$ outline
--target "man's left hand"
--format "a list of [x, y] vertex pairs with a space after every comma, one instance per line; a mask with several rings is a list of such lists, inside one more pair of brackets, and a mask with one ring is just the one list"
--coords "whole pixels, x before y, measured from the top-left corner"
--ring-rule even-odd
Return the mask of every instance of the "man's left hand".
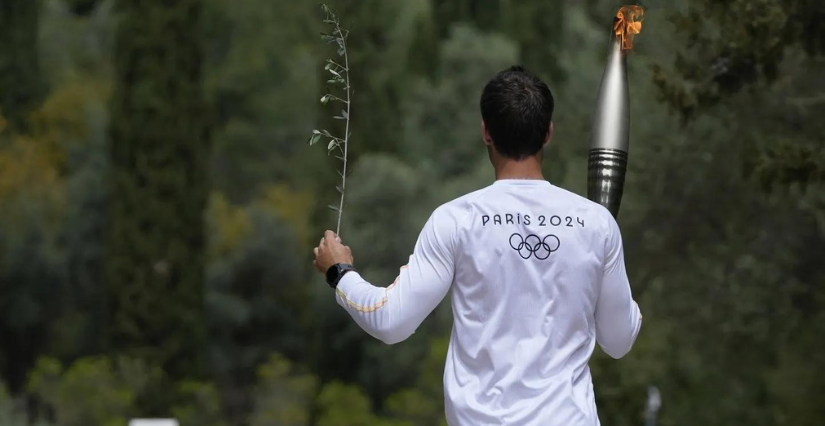
[[338, 263], [353, 264], [353, 258], [351, 250], [348, 246], [344, 246], [341, 240], [333, 231], [327, 230], [324, 236], [321, 240], [318, 247], [314, 249], [315, 258], [313, 265], [320, 273], [325, 274], [330, 267]]

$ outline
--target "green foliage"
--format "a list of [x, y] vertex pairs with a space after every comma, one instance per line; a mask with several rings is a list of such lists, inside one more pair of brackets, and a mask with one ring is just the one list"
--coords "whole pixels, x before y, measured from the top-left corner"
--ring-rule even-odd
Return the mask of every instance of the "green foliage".
[[[762, 137], [770, 143], [741, 153], [751, 174], [768, 190], [775, 185], [806, 185], [810, 182], [823, 182], [821, 169], [825, 156], [825, 150], [819, 142], [823, 133], [822, 125], [812, 124], [801, 128], [796, 124], [812, 115], [822, 115], [824, 104], [817, 81], [821, 81], [822, 69], [821, 59], [825, 51], [825, 29], [817, 23], [825, 19], [825, 6], [820, 2], [808, 0], [710, 1], [692, 1], [683, 12], [669, 14], [676, 25], [676, 31], [686, 48], [677, 52], [672, 63], [662, 61], [653, 65], [653, 78], [660, 90], [662, 98], [685, 119], [689, 120], [717, 105], [736, 108], [730, 101], [743, 93], [758, 99], [762, 108], [754, 114], [762, 115], [761, 120], [776, 120], [777, 126], [763, 126]], [[758, 93], [773, 91], [779, 97], [759, 97]]]
[[565, 50], [565, 42], [569, 41], [565, 34], [565, 20], [567, 16], [567, 3], [559, 1], [508, 1], [486, 0], [433, 0], [434, 18], [438, 32], [442, 39], [449, 37], [456, 23], [463, 22], [472, 24], [479, 29], [489, 33], [503, 35], [516, 44], [521, 54], [521, 63], [529, 69], [541, 75], [551, 78], [550, 82], [561, 79], [565, 76], [560, 64], [560, 56]]
[[452, 178], [466, 172], [475, 164], [473, 160], [484, 156], [483, 144], [479, 140], [480, 124], [478, 104], [481, 90], [492, 75], [517, 62], [519, 57], [518, 46], [506, 38], [496, 35], [487, 35], [467, 25], [460, 24], [451, 28], [450, 36], [441, 46], [437, 69], [433, 80], [422, 80], [412, 87], [405, 107], [404, 122], [404, 132], [405, 144], [402, 151], [405, 158], [414, 163], [431, 163], [424, 166], [430, 167], [446, 178]]
[[[123, 0], [11, 1], [0, 6], [0, 111], [0, 372], [10, 389], [0, 393], [0, 425], [24, 426], [24, 408], [60, 425], [124, 423], [130, 415], [175, 415], [186, 425], [252, 424], [429, 426], [443, 424], [442, 373], [452, 314], [446, 302], [402, 345], [386, 346], [368, 336], [338, 307], [331, 292], [311, 268], [311, 249], [333, 217], [323, 201], [339, 196], [340, 179], [323, 150], [301, 147], [313, 127], [340, 131], [343, 94], [328, 83], [342, 58], [318, 40], [318, 32], [329, 32], [313, 2], [206, 0], [145, 3]], [[634, 290], [646, 319], [634, 351], [618, 363], [597, 351], [591, 364], [601, 423], [622, 426], [642, 424], [646, 388], [656, 384], [664, 400], [657, 424], [812, 425], [821, 423], [823, 307], [825, 216], [822, 78], [822, 2], [811, 0], [648, 1], [644, 28], [628, 61], [632, 112], [630, 167], [620, 221]], [[334, 4], [351, 36], [347, 40], [357, 112], [349, 123], [359, 142], [350, 148], [345, 242], [353, 248], [358, 268], [373, 284], [388, 285], [408, 258], [421, 226], [436, 205], [491, 183], [493, 176], [479, 136], [478, 95], [488, 77], [516, 62], [543, 76], [556, 95], [555, 136], [545, 153], [545, 174], [555, 184], [583, 194], [593, 105], [603, 68], [614, 1], [342, 0]], [[145, 353], [145, 361], [122, 361], [117, 355]], [[136, 321], [110, 321], [113, 312]]]
[[407, 422], [384, 419], [377, 416], [372, 412], [369, 399], [357, 386], [349, 385], [336, 381], [325, 385], [317, 399], [320, 413], [316, 425], [323, 426], [413, 426]]
[[66, 0], [73, 13], [80, 15], [87, 15], [93, 12], [95, 8], [100, 2], [100, 0]]
[[326, 172], [337, 175], [322, 164], [323, 152], [303, 149], [298, 142], [315, 123], [321, 79], [310, 70], [320, 62], [318, 52], [322, 45], [318, 42], [318, 4], [311, 2], [275, 2], [268, 0], [204, 0], [205, 94], [213, 108], [212, 122], [213, 132], [209, 168], [213, 187], [235, 203], [247, 203], [255, 198], [263, 186], [273, 181], [312, 184], [301, 177]]
[[[613, 424], [629, 425], [641, 423], [645, 389], [651, 382], [661, 389], [664, 401], [659, 424], [708, 423], [764, 425], [799, 424], [818, 417], [818, 413], [800, 393], [818, 391], [812, 383], [799, 382], [798, 393], [791, 391], [787, 381], [796, 376], [802, 358], [815, 362], [802, 342], [809, 341], [804, 327], [821, 328], [810, 314], [823, 306], [811, 284], [823, 280], [815, 265], [823, 237], [819, 217], [821, 184], [816, 178], [822, 125], [800, 126], [792, 125], [820, 108], [814, 104], [788, 108], [788, 101], [811, 87], [810, 73], [821, 72], [821, 66], [796, 53], [783, 59], [781, 76], [774, 83], [752, 81], [736, 95], [719, 92], [719, 103], [696, 109], [690, 121], [662, 110], [654, 100], [661, 94], [652, 63], [665, 61], [682, 40], [674, 39], [671, 45], [646, 43], [647, 37], [658, 34], [677, 34], [685, 29], [659, 19], [652, 9], [630, 62], [633, 117], [631, 163], [621, 221], [627, 253], [628, 269], [645, 316], [643, 331], [632, 353], [619, 364], [598, 355], [592, 363], [601, 417]], [[702, 54], [727, 43], [714, 37], [702, 44]], [[642, 56], [648, 47], [660, 54], [650, 60]], [[790, 395], [803, 403], [788, 409]], [[815, 363], [802, 368], [817, 376]], [[743, 15], [726, 15], [723, 19], [743, 19]], [[790, 362], [789, 351], [801, 357]], [[715, 12], [710, 20], [721, 19]]]
[[[248, 382], [254, 378], [255, 370], [273, 350], [296, 356], [306, 350], [303, 326], [303, 317], [307, 311], [309, 288], [303, 280], [299, 254], [292, 252], [283, 252], [283, 247], [298, 247], [294, 235], [279, 216], [263, 205], [253, 205], [237, 213], [247, 230], [231, 250], [213, 259], [207, 271], [207, 293], [206, 300], [211, 340], [209, 345], [212, 356], [216, 361], [212, 372], [227, 380], [240, 378]], [[218, 224], [210, 217], [210, 235], [220, 236]]]
[[[95, 327], [102, 327], [102, 319], [89, 321], [100, 309], [100, 292], [95, 288], [99, 282], [90, 277], [96, 275], [101, 219], [103, 215], [102, 194], [94, 185], [101, 175], [94, 173], [105, 166], [103, 150], [104, 118], [102, 112], [106, 86], [90, 79], [76, 78], [53, 90], [38, 107], [29, 113], [26, 134], [14, 129], [0, 130], [0, 202], [3, 206], [0, 219], [0, 305], [3, 309], [0, 318], [0, 334], [4, 343], [0, 359], [0, 365], [12, 388], [18, 391], [25, 380], [25, 374], [38, 353], [47, 352], [65, 356], [78, 356], [100, 348]], [[54, 23], [48, 8], [44, 22]]]
[[744, 89], [759, 81], [773, 82], [780, 76], [782, 63], [789, 50], [800, 47], [811, 56], [825, 53], [825, 32], [820, 25], [813, 24], [825, 18], [825, 8], [820, 3], [807, 0], [761, 0], [757, 1], [739, 0], [720, 2], [701, 0], [690, 2], [686, 12], [672, 14], [669, 18], [673, 20], [687, 45], [687, 49], [676, 54], [676, 74], [681, 78], [673, 79], [661, 73], [661, 68], [656, 67], [655, 79], [669, 102], [688, 116], [700, 108], [715, 104], [726, 96]]
[[111, 102], [109, 200], [105, 269], [111, 319], [109, 332], [111, 349], [148, 359], [163, 366], [173, 378], [198, 377], [203, 373], [204, 323], [204, 257], [206, 245], [204, 231], [203, 212], [206, 205], [208, 137], [205, 119], [206, 111], [202, 86], [203, 56], [200, 40], [202, 4], [200, 0], [159, 1], [143, 2], [124, 0], [119, 3], [122, 15], [115, 42], [115, 87]]
[[225, 426], [228, 424], [224, 420], [220, 395], [217, 388], [213, 383], [192, 381], [183, 381], [178, 386], [178, 397], [179, 401], [171, 410], [172, 416], [179, 421], [180, 425], [187, 426]]
[[41, 76], [37, 45], [38, 27], [41, 5], [41, 0], [7, 0], [0, 8], [0, 49], [3, 53], [0, 57], [0, 115], [4, 115], [14, 130], [22, 130], [26, 128], [29, 113], [35, 108], [43, 93], [43, 83]]
[[339, 382], [332, 382], [324, 386], [318, 398], [319, 409], [321, 413], [317, 425], [322, 426], [367, 426], [375, 423], [375, 417], [370, 406], [370, 401], [357, 386], [349, 385]]
[[413, 387], [401, 390], [387, 398], [385, 405], [388, 411], [396, 418], [401, 418], [416, 426], [428, 426], [437, 425], [446, 426], [446, 420], [444, 414], [443, 381], [444, 363], [447, 353], [449, 338], [435, 338], [430, 341], [429, 349], [425, 357], [419, 365], [417, 379]]
[[[779, 350], [778, 361], [774, 367], [769, 369], [767, 375], [767, 392], [776, 402], [772, 409], [773, 420], [778, 424], [801, 425], [815, 425], [825, 414], [825, 408], [811, 395], [821, 395], [823, 391], [823, 383], [820, 378], [825, 374], [823, 370], [823, 355], [819, 347], [821, 334], [825, 327], [825, 316], [821, 311], [805, 318], [806, 323], [798, 325], [798, 338]], [[815, 296], [821, 304], [823, 295], [821, 290]]]
[[249, 421], [250, 426], [303, 426], [310, 425], [310, 409], [314, 398], [318, 390], [318, 380], [314, 376], [297, 372], [290, 361], [278, 354], [272, 354], [267, 361], [258, 368], [258, 378], [254, 408]]
[[27, 416], [18, 401], [11, 397], [4, 383], [0, 382], [0, 424], [7, 426], [28, 426]]
[[65, 370], [58, 360], [51, 358], [40, 358], [30, 375], [27, 390], [50, 406], [58, 423], [62, 426], [77, 426], [93, 424], [105, 426], [124, 425], [136, 412], [137, 397], [159, 381], [162, 375], [162, 371], [150, 367], [141, 361], [124, 358], [120, 358], [114, 362], [104, 357], [81, 358]]

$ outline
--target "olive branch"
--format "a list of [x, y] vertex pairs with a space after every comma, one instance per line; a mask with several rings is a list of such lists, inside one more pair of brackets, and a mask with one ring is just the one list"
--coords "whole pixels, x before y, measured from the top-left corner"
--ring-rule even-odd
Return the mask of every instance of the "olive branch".
[[350, 126], [351, 89], [349, 75], [349, 69], [346, 40], [349, 32], [341, 29], [340, 22], [331, 8], [325, 4], [320, 5], [326, 16], [323, 22], [330, 25], [333, 29], [331, 34], [321, 33], [322, 39], [329, 44], [338, 44], [337, 55], [343, 58], [343, 64], [327, 58], [324, 70], [331, 74], [327, 84], [344, 91], [343, 98], [332, 93], [328, 85], [327, 92], [319, 101], [324, 105], [337, 102], [344, 105], [346, 109], [341, 109], [340, 115], [332, 117], [338, 120], [344, 120], [346, 124], [343, 137], [335, 136], [327, 130], [313, 130], [308, 142], [313, 145], [323, 139], [329, 139], [327, 147], [329, 155], [338, 149], [340, 155], [334, 156], [342, 161], [342, 169], [338, 171], [341, 178], [341, 184], [335, 187], [340, 194], [340, 200], [338, 206], [331, 205], [327, 206], [338, 214], [337, 221], [336, 234], [340, 233], [341, 220], [344, 205], [347, 173], [347, 163], [348, 143], [351, 135]]

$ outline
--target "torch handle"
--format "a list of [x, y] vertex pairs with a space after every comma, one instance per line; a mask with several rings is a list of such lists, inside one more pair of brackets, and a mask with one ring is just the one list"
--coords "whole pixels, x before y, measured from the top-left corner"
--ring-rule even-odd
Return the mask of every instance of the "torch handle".
[[588, 165], [588, 198], [608, 209], [613, 216], [617, 218], [622, 197], [627, 166], [628, 153], [624, 150], [601, 148], [590, 149]]

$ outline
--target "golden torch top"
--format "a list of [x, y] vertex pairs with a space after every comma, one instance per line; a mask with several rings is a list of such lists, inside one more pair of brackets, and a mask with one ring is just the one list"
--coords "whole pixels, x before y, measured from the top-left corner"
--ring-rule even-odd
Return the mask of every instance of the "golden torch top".
[[641, 6], [633, 5], [625, 5], [620, 8], [614, 20], [614, 30], [615, 36], [621, 41], [621, 47], [623, 51], [630, 51], [633, 47], [633, 39], [635, 35], [640, 33], [642, 28], [642, 19], [644, 14], [644, 10]]

